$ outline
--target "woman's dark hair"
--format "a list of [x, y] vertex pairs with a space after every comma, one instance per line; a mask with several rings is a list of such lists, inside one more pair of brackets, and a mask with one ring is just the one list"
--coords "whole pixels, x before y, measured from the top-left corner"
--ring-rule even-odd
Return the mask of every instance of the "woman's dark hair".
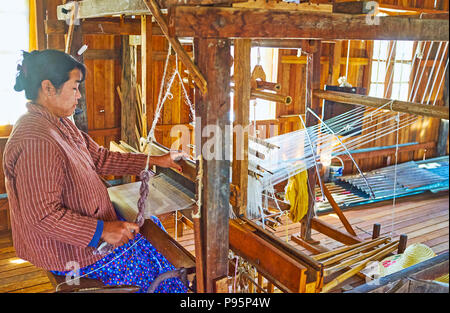
[[16, 83], [13, 89], [19, 92], [25, 90], [25, 95], [28, 100], [37, 100], [39, 90], [41, 87], [41, 82], [48, 79], [58, 91], [65, 82], [69, 80], [70, 72], [75, 69], [79, 69], [82, 73], [82, 81], [85, 79], [86, 71], [85, 65], [79, 62], [71, 56], [61, 51], [48, 49], [40, 51], [36, 50], [30, 53], [23, 50], [23, 60], [21, 65], [19, 64], [17, 68], [18, 72], [16, 78]]

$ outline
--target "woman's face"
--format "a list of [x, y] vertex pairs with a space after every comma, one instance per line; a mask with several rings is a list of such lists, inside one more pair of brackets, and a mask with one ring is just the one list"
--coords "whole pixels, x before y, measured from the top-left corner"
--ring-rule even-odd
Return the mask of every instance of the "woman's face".
[[79, 99], [81, 98], [81, 94], [78, 88], [82, 78], [82, 72], [78, 69], [73, 69], [69, 74], [69, 80], [65, 82], [61, 88], [56, 91], [53, 87], [53, 92], [50, 92], [46, 102], [46, 107], [54, 114], [59, 117], [66, 117], [71, 116], [74, 112]]

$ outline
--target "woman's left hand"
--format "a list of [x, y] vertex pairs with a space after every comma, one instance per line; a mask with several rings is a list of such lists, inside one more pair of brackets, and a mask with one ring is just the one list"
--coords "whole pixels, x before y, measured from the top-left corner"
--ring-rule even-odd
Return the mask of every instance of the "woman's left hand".
[[170, 151], [170, 152], [164, 155], [158, 157], [158, 161], [156, 162], [158, 166], [168, 168], [174, 168], [179, 171], [182, 172], [182, 168], [178, 162], [179, 161], [184, 158], [186, 159], [189, 158], [189, 155], [182, 151]]

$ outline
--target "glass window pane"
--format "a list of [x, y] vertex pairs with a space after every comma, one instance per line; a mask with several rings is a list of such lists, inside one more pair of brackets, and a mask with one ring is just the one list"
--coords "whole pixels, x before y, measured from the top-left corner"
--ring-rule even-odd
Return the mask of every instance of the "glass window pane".
[[373, 57], [372, 57], [375, 61], [375, 59], [386, 60], [387, 58], [387, 52], [389, 44], [389, 41], [381, 40], [383, 41], [377, 40], [375, 40], [374, 43], [373, 53]]
[[[26, 14], [8, 13], [0, 13], [0, 29], [2, 29], [2, 45], [0, 48], [0, 52], [11, 51], [28, 50], [29, 45], [28, 41], [29, 23], [28, 18]], [[7, 31], [12, 29], [13, 27], [13, 31]]]
[[6, 5], [1, 6], [0, 11], [1, 12], [18, 13], [22, 13], [27, 14], [27, 12], [28, 0], [16, 0], [12, 1], [8, 1], [8, 4]]
[[372, 83], [370, 86], [369, 96], [381, 98], [384, 96], [384, 83]]
[[400, 86], [400, 96], [399, 100], [406, 101], [408, 100], [408, 95], [409, 89], [408, 91], [409, 85], [408, 83], [401, 83]]
[[396, 63], [394, 66], [394, 78], [393, 76], [394, 82], [408, 82], [410, 77], [411, 69], [411, 65], [409, 64]]
[[2, 68], [2, 73], [0, 76], [0, 90], [8, 91], [12, 91], [14, 86], [17, 70], [17, 65], [20, 58], [14, 54], [9, 54], [0, 53], [0, 64]]
[[414, 42], [412, 41], [399, 41], [397, 42], [396, 55], [396, 59], [399, 60], [410, 60], [412, 59], [413, 47]]
[[391, 98], [403, 101], [407, 101], [408, 99], [409, 94], [408, 93], [409, 84], [407, 83], [395, 83], [393, 86], [392, 90], [392, 94]]
[[392, 87], [392, 91], [391, 98], [393, 99], [397, 99], [398, 101], [400, 94], [400, 84], [396, 83], [394, 83]]
[[0, 91], [0, 97], [2, 100], [1, 112], [0, 117], [0, 125], [14, 124], [19, 117], [26, 112], [26, 107], [25, 105], [27, 101], [25, 98], [23, 91], [19, 93], [14, 91], [10, 92]]
[[384, 82], [385, 78], [386, 62], [383, 62], [373, 61], [372, 64], [371, 81], [374, 82]]

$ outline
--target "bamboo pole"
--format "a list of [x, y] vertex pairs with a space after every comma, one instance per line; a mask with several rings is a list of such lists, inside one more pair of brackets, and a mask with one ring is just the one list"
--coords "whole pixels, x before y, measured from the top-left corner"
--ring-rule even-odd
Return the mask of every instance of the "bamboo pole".
[[65, 53], [70, 54], [72, 41], [73, 37], [75, 20], [77, 11], [77, 3], [74, 3], [74, 5], [71, 10], [69, 25], [68, 33], [66, 38], [65, 47]]
[[161, 12], [159, 5], [155, 0], [144, 0], [144, 2], [152, 14], [159, 25], [163, 33], [172, 46], [181, 61], [187, 68], [194, 81], [203, 94], [206, 94], [207, 90], [207, 82], [197, 66], [194, 63], [186, 52], [183, 48], [177, 37], [173, 37], [169, 36], [169, 31], [167, 23], [164, 17]]
[[322, 262], [323, 265], [326, 266], [337, 262], [347, 257], [351, 256], [355, 254], [376, 246], [381, 244], [387, 241], [388, 239], [387, 237], [383, 237], [374, 241], [367, 245], [364, 245], [360, 247], [353, 249], [341, 254], [339, 254]]
[[381, 247], [371, 251], [367, 252], [355, 257], [351, 258], [348, 259], [332, 267], [331, 267], [324, 269], [324, 276], [327, 276], [336, 272], [344, 268], [352, 265], [369, 257], [381, 251], [387, 247], [397, 243], [398, 242], [393, 242]]
[[376, 254], [361, 262], [353, 268], [346, 272], [342, 274], [325, 285], [322, 289], [321, 293], [328, 292], [333, 288], [337, 286], [346, 280], [359, 272], [365, 268], [369, 262], [378, 260], [382, 258], [396, 249], [398, 245], [398, 241], [388, 245], [382, 250]]
[[379, 108], [383, 107], [383, 109], [388, 110], [422, 116], [426, 116], [436, 118], [448, 120], [449, 118], [449, 107], [434, 106], [410, 102], [380, 98], [373, 97], [362, 95], [333, 91], [313, 90], [313, 96], [322, 99], [332, 101], [357, 105], [361, 105], [375, 108]]
[[[272, 101], [285, 104], [288, 105], [292, 104], [292, 96], [282, 95], [265, 91], [257, 90], [252, 88], [251, 91], [251, 98], [257, 98], [269, 101]], [[234, 92], [234, 86], [231, 86], [231, 91]]]
[[281, 89], [281, 85], [278, 83], [269, 82], [265, 81], [256, 80], [256, 85], [258, 89], [261, 89], [275, 91], [280, 91]]
[[292, 97], [290, 96], [282, 95], [263, 91], [251, 89], [251, 97], [259, 98], [265, 100], [277, 102], [287, 104], [285, 105], [290, 105], [292, 102]]
[[[362, 242], [352, 245], [345, 246], [340, 248], [322, 253], [315, 255], [312, 256], [313, 259], [318, 260], [325, 259], [340, 253], [369, 244], [374, 241], [380, 238], [375, 238], [377, 239], [369, 240], [371, 241]], [[386, 238], [388, 237], [384, 237], [382, 238]]]

